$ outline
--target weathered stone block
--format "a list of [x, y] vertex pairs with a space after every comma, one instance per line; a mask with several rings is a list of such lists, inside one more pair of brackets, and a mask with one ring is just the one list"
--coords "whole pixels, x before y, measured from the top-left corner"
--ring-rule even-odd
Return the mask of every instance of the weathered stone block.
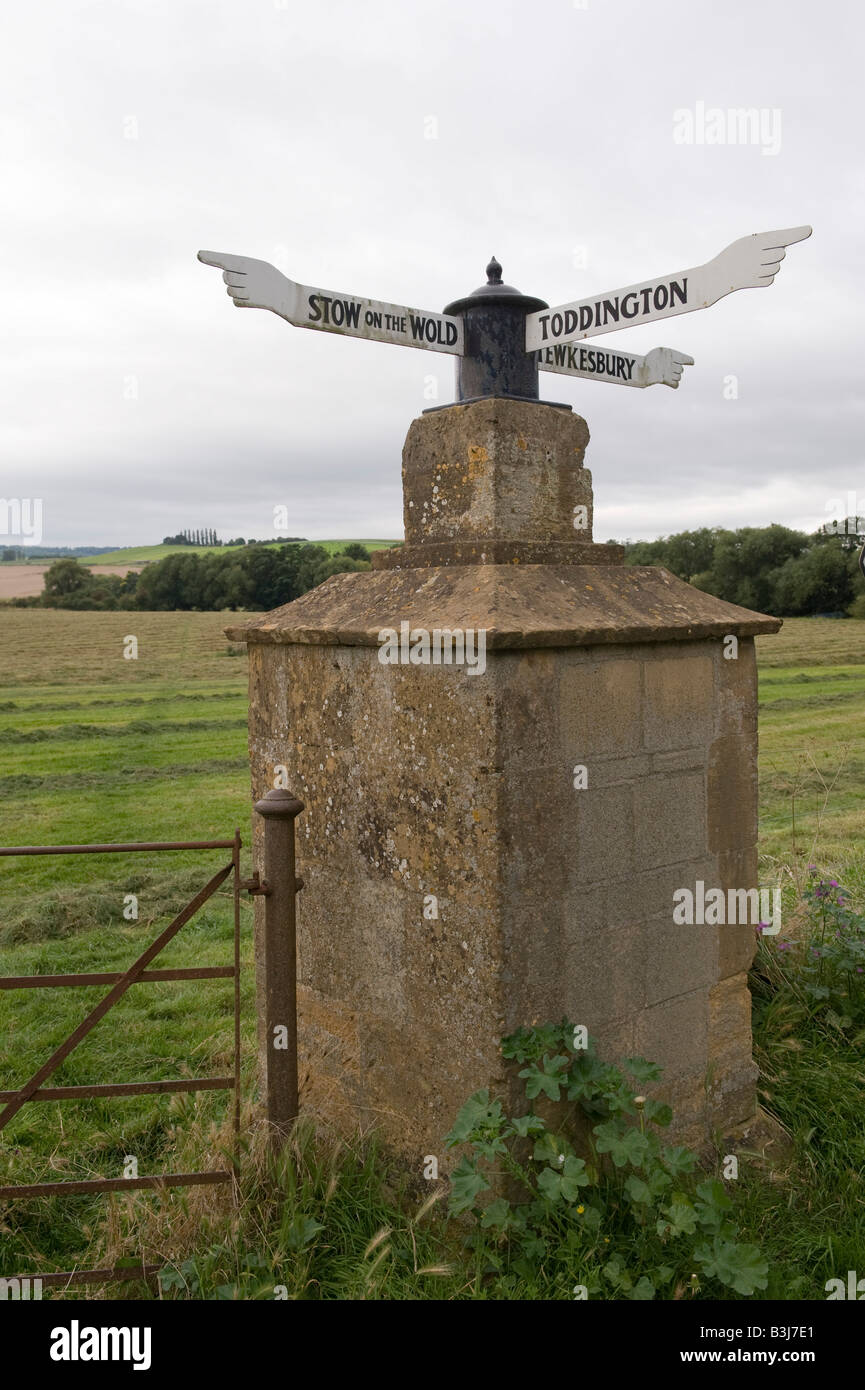
[[701, 772], [687, 772], [643, 779], [634, 786], [635, 822], [635, 852], [641, 864], [650, 867], [690, 861], [705, 853], [705, 775]]
[[[607, 885], [603, 883], [590, 887], [576, 883], [567, 896], [563, 918], [563, 947], [566, 952], [571, 946], [582, 944], [602, 932], [610, 920], [607, 908]], [[623, 919], [623, 925], [629, 919]], [[612, 924], [618, 926], [618, 921]]]
[[545, 898], [535, 899], [521, 895], [511, 899], [513, 905], [501, 923], [502, 980], [507, 1028], [512, 1031], [526, 1022], [540, 1022], [562, 1017], [562, 963], [564, 955], [564, 902]]
[[505, 888], [515, 902], [523, 896], [562, 900], [572, 871], [578, 810], [567, 791], [573, 784], [568, 769], [560, 759], [544, 768], [514, 777], [515, 767], [500, 776], [496, 814]]
[[750, 1057], [752, 1040], [751, 1031], [751, 999], [746, 976], [742, 974], [718, 982], [709, 992], [709, 1054], [718, 1074], [722, 1073], [743, 1055]]
[[659, 1002], [641, 1012], [636, 1020], [635, 1044], [639, 1054], [659, 1064], [663, 1070], [663, 1080], [668, 1086], [679, 1077], [705, 1073], [708, 1057], [708, 1005], [705, 989], [697, 989], [686, 994]]
[[[755, 954], [757, 940], [754, 923], [728, 923], [718, 929], [718, 980], [749, 970]], [[758, 869], [756, 843], [752, 843], [747, 849], [740, 851], [726, 851], [719, 854], [717, 880], [725, 895], [732, 889], [750, 889], [758, 887]]]
[[758, 1071], [752, 1057], [751, 1000], [746, 975], [742, 973], [722, 981], [709, 992], [708, 1049], [709, 1056], [708, 1073], [712, 1121], [719, 1128], [732, 1127], [742, 1122], [742, 1116], [755, 1113], [756, 1107], [756, 1082]]
[[690, 770], [702, 770], [705, 765], [705, 747], [695, 746], [695, 747], [655, 753], [650, 756], [650, 769], [653, 773], [676, 772]]
[[645, 933], [645, 996], [648, 1004], [653, 1005], [674, 995], [685, 994], [713, 984], [715, 978], [717, 949], [714, 928], [704, 925], [683, 926], [673, 922], [669, 910], [648, 921]]
[[[716, 876], [715, 861], [710, 855], [687, 863], [679, 863], [656, 868], [644, 863], [640, 871], [628, 878], [611, 882], [607, 889], [606, 914], [611, 926], [633, 919], [636, 912], [644, 919], [664, 916], [672, 923], [676, 891], [684, 887], [692, 887], [698, 877], [710, 882]], [[685, 930], [683, 940], [688, 944], [691, 938]]]
[[576, 826], [577, 845], [575, 861], [576, 879], [572, 878], [572, 886], [595, 883], [610, 878], [630, 875], [633, 868], [635, 848], [634, 811], [634, 790], [630, 785], [592, 786], [591, 774], [587, 789], [571, 793], [577, 800], [573, 815]]
[[559, 724], [563, 706], [559, 684], [561, 659], [557, 650], [528, 650], [518, 654], [503, 652], [496, 659], [501, 670], [498, 717], [500, 730], [499, 753], [507, 749], [509, 769], [523, 768], [528, 772], [542, 767], [548, 768], [559, 760], [562, 736]]
[[573, 660], [579, 653], [567, 653], [560, 656], [562, 729], [565, 745], [575, 762], [583, 762], [590, 749], [592, 757], [611, 755], [622, 756], [640, 751], [642, 744], [642, 695], [640, 662], [631, 659]]
[[569, 934], [569, 946], [558, 966], [565, 982], [564, 999], [559, 995], [560, 1004], [571, 1021], [585, 1024], [593, 1036], [610, 1023], [621, 1019], [638, 1017], [646, 1005], [646, 976], [643, 965], [645, 927], [639, 921], [617, 928], [605, 927], [592, 931], [573, 929]]
[[644, 715], [643, 722], [645, 746], [649, 751], [679, 750], [705, 746], [714, 735], [714, 687], [712, 658], [708, 653], [673, 651], [662, 648], [654, 651], [644, 665]]
[[[404, 517], [407, 544], [446, 540], [489, 540], [592, 541], [592, 501], [591, 474], [581, 466], [589, 436], [585, 421], [566, 410], [538, 409], [532, 404], [492, 399], [469, 406], [457, 406], [416, 419], [409, 431], [403, 455]], [[574, 507], [586, 508], [586, 523], [575, 532]]]

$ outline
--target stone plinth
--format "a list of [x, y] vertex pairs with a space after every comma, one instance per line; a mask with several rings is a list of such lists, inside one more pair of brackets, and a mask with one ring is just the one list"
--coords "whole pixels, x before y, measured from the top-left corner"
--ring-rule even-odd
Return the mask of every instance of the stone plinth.
[[[591, 532], [573, 528], [574, 507], [591, 505], [591, 481], [582, 460], [589, 433], [580, 417], [543, 405], [491, 400], [437, 412], [413, 422], [404, 454], [407, 546], [374, 571], [335, 576], [310, 594], [229, 634], [248, 641], [251, 685], [250, 736], [254, 798], [265, 795], [280, 764], [307, 809], [297, 822], [299, 870], [307, 883], [299, 902], [301, 1104], [345, 1129], [373, 1125], [414, 1163], [433, 1153], [447, 1170], [442, 1140], [460, 1104], [474, 1089], [506, 1085], [497, 1049], [500, 1036], [522, 1024], [569, 1018], [588, 1027], [609, 1060], [636, 1053], [661, 1063], [679, 1139], [697, 1144], [752, 1119], [755, 1103], [747, 971], [754, 951], [754, 927], [676, 926], [673, 893], [687, 887], [754, 888], [756, 880], [756, 675], [753, 635], [778, 630], [778, 621], [714, 599], [658, 568], [622, 566], [620, 547], [591, 545]], [[485, 666], [381, 663], [379, 633], [405, 623], [410, 632], [460, 629], [486, 633]], [[735, 660], [723, 655], [730, 635], [739, 641]]]
[[589, 436], [585, 420], [562, 408], [528, 406], [493, 398], [471, 405], [472, 415], [458, 422], [452, 408], [433, 412], [412, 422], [403, 452], [404, 548], [373, 553], [373, 569], [455, 564], [560, 563], [621, 563], [624, 549], [616, 545], [592, 545], [593, 496], [591, 472], [582, 465]]

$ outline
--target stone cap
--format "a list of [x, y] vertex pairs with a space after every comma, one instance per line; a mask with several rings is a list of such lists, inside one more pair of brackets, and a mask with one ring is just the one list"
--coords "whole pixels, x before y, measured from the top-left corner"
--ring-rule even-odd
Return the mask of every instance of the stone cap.
[[440, 567], [455, 564], [483, 565], [551, 564], [622, 564], [625, 547], [615, 543], [602, 544], [567, 541], [514, 541], [493, 539], [479, 541], [442, 541], [392, 547], [371, 552], [371, 566], [373, 570], [391, 570], [417, 568]]
[[250, 643], [379, 646], [379, 632], [407, 621], [416, 627], [485, 630], [487, 649], [564, 647], [722, 638], [729, 634], [744, 637], [779, 631], [782, 620], [733, 605], [694, 588], [660, 567], [609, 565], [492, 565], [463, 565], [340, 574], [290, 603], [250, 622], [225, 628], [228, 639]]
[[488, 396], [476, 402], [455, 405], [414, 419], [407, 434], [402, 458], [403, 506], [406, 545], [400, 559], [375, 560], [374, 568], [411, 565], [478, 564], [480, 555], [495, 556], [494, 563], [617, 563], [623, 554], [620, 548], [591, 557], [593, 501], [591, 473], [583, 464], [590, 433], [582, 417], [539, 402]]

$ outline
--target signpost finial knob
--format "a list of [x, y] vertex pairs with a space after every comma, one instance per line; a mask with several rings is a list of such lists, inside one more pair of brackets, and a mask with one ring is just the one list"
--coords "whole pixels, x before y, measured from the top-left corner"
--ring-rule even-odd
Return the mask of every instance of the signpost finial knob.
[[486, 268], [487, 282], [490, 285], [500, 285], [502, 282], [502, 267], [498, 262], [494, 254]]

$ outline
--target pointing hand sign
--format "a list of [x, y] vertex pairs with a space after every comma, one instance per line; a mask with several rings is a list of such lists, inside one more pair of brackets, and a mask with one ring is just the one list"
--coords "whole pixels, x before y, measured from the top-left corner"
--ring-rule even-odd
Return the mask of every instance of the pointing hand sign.
[[811, 227], [802, 226], [747, 236], [732, 243], [706, 264], [528, 315], [526, 321], [526, 351], [532, 351], [554, 343], [565, 343], [708, 307], [734, 290], [771, 285], [785, 255], [785, 247], [811, 236]]
[[198, 259], [204, 263], [222, 269], [227, 292], [237, 307], [251, 307], [269, 310], [296, 326], [397, 344], [421, 349], [459, 354], [464, 351], [463, 321], [457, 317], [416, 310], [408, 307], [306, 286], [293, 281], [268, 262], [228, 253], [199, 251]]
[[652, 349], [645, 357], [618, 349], [604, 351], [593, 346], [556, 345], [539, 350], [538, 366], [542, 370], [638, 388], [644, 388], [654, 384], [664, 384], [676, 389], [681, 379], [685, 365], [694, 365], [694, 359], [687, 354], [661, 347]]

